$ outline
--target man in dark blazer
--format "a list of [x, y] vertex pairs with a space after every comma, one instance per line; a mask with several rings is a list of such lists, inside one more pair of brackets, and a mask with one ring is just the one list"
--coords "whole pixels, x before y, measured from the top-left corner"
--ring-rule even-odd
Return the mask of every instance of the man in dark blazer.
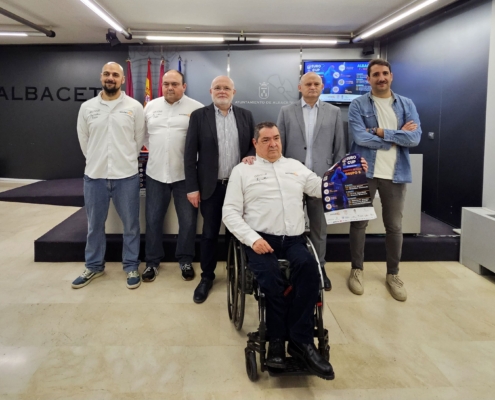
[[228, 76], [219, 76], [212, 81], [210, 93], [214, 103], [194, 111], [191, 115], [186, 140], [184, 157], [186, 186], [188, 199], [195, 207], [199, 207], [204, 220], [200, 247], [201, 251], [200, 258], [202, 273], [201, 280], [194, 293], [193, 299], [197, 304], [205, 301], [213, 284], [217, 259], [217, 244], [222, 216], [222, 209], [229, 177], [233, 167], [241, 161], [253, 163], [255, 153], [252, 141], [254, 130], [254, 121], [251, 112], [231, 104], [235, 93], [234, 83]]
[[[310, 71], [302, 76], [298, 88], [302, 95], [301, 101], [282, 107], [279, 115], [277, 124], [281, 135], [283, 153], [285, 157], [297, 159], [313, 171], [320, 177], [336, 162], [340, 160], [346, 153], [346, 145], [340, 108], [318, 100], [323, 88], [321, 76]], [[306, 204], [310, 225], [310, 238], [316, 249], [324, 277], [324, 290], [331, 290], [331, 283], [327, 276], [324, 268], [326, 248], [326, 223], [321, 199], [306, 196]]]

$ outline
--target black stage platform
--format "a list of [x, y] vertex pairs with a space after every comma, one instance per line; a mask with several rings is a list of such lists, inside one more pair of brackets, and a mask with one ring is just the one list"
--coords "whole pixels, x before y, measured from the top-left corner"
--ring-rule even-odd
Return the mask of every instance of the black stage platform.
[[[404, 235], [402, 261], [459, 261], [460, 237], [453, 232], [451, 227], [423, 213], [421, 217], [421, 234], [415, 235], [408, 234]], [[87, 232], [87, 221], [84, 207], [35, 241], [35, 261], [42, 262], [83, 262], [85, 244]], [[0, 193], [0, 201], [8, 201], [71, 206], [83, 206], [82, 179], [64, 179], [39, 182]], [[350, 255], [348, 235], [328, 235], [327, 244], [327, 262], [346, 262], [350, 260]], [[385, 261], [385, 235], [366, 235], [365, 261]], [[111, 234], [107, 236], [107, 250], [105, 260], [110, 261], [121, 261], [122, 243], [122, 235]], [[176, 235], [164, 235], [163, 242], [166, 255], [164, 261], [175, 261], [174, 255], [175, 251]], [[218, 243], [220, 260], [226, 260], [225, 238], [221, 236]], [[144, 260], [144, 234], [141, 238], [141, 259]], [[199, 249], [199, 235], [196, 239], [196, 261], [198, 261]]]

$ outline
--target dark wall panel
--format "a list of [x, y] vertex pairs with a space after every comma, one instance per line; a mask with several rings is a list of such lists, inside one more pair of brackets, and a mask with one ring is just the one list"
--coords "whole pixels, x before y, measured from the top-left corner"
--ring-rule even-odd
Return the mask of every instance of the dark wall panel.
[[96, 88], [100, 88], [99, 75], [104, 64], [109, 61], [119, 62], [124, 68], [128, 52], [125, 46], [113, 48], [109, 46], [0, 46], [0, 141], [0, 177], [46, 179], [70, 178], [82, 176], [84, 169], [84, 158], [80, 150], [77, 138], [76, 125], [77, 116], [81, 102], [94, 96]]
[[[471, 1], [381, 42], [394, 71], [393, 89], [399, 93], [412, 98], [416, 105], [422, 122], [423, 136], [420, 145], [411, 151], [424, 154], [422, 209], [427, 213], [454, 226], [460, 226], [461, 207], [481, 206], [482, 194], [483, 164], [489, 45], [491, 13], [491, 0]], [[428, 139], [428, 132], [435, 132], [434, 140]]]

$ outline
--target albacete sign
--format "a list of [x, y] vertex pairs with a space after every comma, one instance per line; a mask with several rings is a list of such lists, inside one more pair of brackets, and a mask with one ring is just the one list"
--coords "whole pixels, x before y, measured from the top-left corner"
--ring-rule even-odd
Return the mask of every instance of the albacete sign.
[[83, 102], [93, 97], [97, 96], [98, 92], [101, 91], [101, 87], [75, 87], [71, 88], [67, 87], [62, 87], [54, 89], [47, 87], [41, 88], [29, 86], [23, 88], [13, 87], [15, 86], [9, 87], [0, 86], [0, 101], [56, 101], [56, 100], [65, 102], [73, 100], [71, 101]]

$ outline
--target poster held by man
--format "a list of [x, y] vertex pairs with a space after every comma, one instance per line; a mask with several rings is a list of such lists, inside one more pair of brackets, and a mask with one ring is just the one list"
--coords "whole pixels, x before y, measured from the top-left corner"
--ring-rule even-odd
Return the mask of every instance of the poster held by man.
[[361, 156], [356, 153], [345, 156], [337, 163], [332, 166], [324, 175], [322, 181], [322, 199], [327, 225], [355, 221], [376, 219], [376, 214], [373, 207], [366, 175], [361, 163]]

